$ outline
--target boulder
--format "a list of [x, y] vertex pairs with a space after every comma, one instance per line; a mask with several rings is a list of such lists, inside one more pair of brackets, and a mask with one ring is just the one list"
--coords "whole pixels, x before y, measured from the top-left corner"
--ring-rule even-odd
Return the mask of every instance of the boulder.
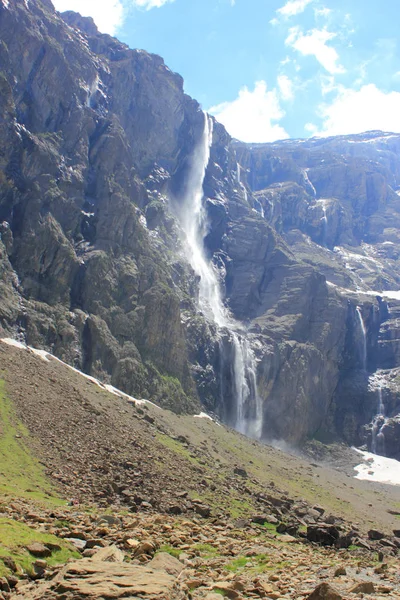
[[343, 596], [328, 583], [322, 583], [316, 587], [314, 591], [307, 597], [307, 600], [343, 600]]

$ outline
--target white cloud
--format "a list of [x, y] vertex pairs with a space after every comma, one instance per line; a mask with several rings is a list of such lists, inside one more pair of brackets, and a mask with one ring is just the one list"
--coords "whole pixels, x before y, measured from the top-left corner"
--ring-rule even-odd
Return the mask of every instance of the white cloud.
[[103, 33], [108, 33], [114, 36], [118, 29], [122, 24], [124, 16], [124, 8], [120, 0], [52, 0], [55, 7], [60, 13], [69, 10], [78, 12], [83, 16], [89, 16], [93, 18], [99, 30]]
[[316, 29], [310, 30], [305, 35], [299, 26], [290, 28], [288, 37], [285, 41], [286, 45], [292, 47], [304, 56], [314, 56], [319, 63], [331, 74], [344, 73], [345, 69], [338, 63], [339, 59], [337, 51], [326, 43], [335, 38], [337, 34], [332, 32], [328, 32], [325, 28], [320, 30]]
[[338, 94], [331, 104], [324, 104], [319, 107], [319, 112], [324, 121], [320, 131], [313, 123], [306, 124], [306, 129], [315, 135], [324, 136], [338, 135], [354, 133], [360, 133], [371, 130], [379, 130], [400, 133], [400, 92], [393, 91], [388, 93], [383, 92], [373, 84], [367, 84], [358, 90], [350, 89], [340, 86]]
[[288, 0], [285, 5], [277, 10], [276, 12], [283, 16], [287, 18], [302, 13], [310, 3], [315, 0]]
[[277, 79], [278, 86], [279, 90], [281, 96], [284, 101], [293, 100], [294, 96], [293, 83], [288, 76], [284, 75], [280, 75]]
[[279, 24], [279, 20], [276, 18], [274, 18], [270, 20], [269, 23], [273, 26], [275, 26]]
[[231, 102], [226, 102], [210, 108], [208, 112], [216, 117], [219, 122], [223, 124], [232, 136], [242, 141], [252, 143], [269, 142], [289, 137], [286, 131], [277, 122], [284, 117], [285, 113], [280, 106], [278, 93], [276, 89], [268, 91], [266, 81], [259, 81], [255, 83], [254, 91], [250, 91], [246, 86], [241, 88], [237, 98]]
[[339, 88], [339, 87], [336, 83], [334, 76], [328, 75], [321, 77], [321, 92], [323, 96], [325, 96], [333, 92], [337, 92]]
[[326, 8], [328, 7], [325, 7], [321, 8], [315, 8], [314, 11], [316, 17], [328, 18], [331, 13], [332, 13], [332, 9]]
[[123, 24], [129, 5], [146, 10], [150, 10], [153, 8], [159, 8], [168, 2], [172, 2], [175, 0], [78, 0], [52, 0], [55, 7], [60, 13], [69, 10], [78, 12], [83, 16], [89, 16], [93, 18], [100, 32], [115, 35], [117, 31]]
[[133, 0], [133, 5], [139, 8], [143, 8], [146, 10], [150, 10], [153, 8], [160, 8], [164, 5], [169, 2], [173, 2], [175, 0]]

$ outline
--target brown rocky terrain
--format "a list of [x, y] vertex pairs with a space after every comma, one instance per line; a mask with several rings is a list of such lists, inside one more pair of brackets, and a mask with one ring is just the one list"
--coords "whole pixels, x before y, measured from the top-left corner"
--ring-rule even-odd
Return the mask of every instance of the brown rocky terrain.
[[[10, 519], [74, 544], [84, 558], [61, 567], [49, 564], [49, 548], [28, 546], [35, 557], [33, 581], [23, 579], [18, 583], [10, 568], [2, 582], [4, 598], [56, 599], [111, 598], [212, 598], [222, 595], [232, 598], [358, 598], [362, 592], [372, 598], [400, 597], [399, 562], [397, 557], [400, 497], [399, 487], [357, 481], [351, 474], [351, 458], [345, 469], [307, 460], [261, 444], [204, 418], [177, 415], [148, 403], [137, 405], [110, 392], [49, 356], [47, 361], [31, 352], [0, 343], [0, 366], [8, 398], [13, 402], [15, 418], [28, 428], [22, 439], [39, 459], [49, 479], [66, 501], [53, 506], [35, 499], [34, 489], [2, 494], [0, 519]], [[0, 486], [7, 482], [7, 473], [0, 473]]]

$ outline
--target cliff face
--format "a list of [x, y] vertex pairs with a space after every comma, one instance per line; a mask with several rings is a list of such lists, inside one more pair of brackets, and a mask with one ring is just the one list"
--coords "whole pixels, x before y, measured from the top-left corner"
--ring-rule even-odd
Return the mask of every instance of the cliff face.
[[[1, 281], [0, 324], [7, 334], [20, 336], [30, 345], [46, 348], [62, 359], [137, 396], [144, 396], [176, 410], [194, 410], [201, 403], [234, 425], [234, 387], [229, 342], [197, 309], [198, 279], [190, 267], [178, 216], [191, 159], [202, 135], [204, 117], [196, 102], [184, 94], [182, 78], [168, 69], [160, 57], [129, 49], [112, 37], [98, 33], [92, 21], [72, 13], [56, 14], [48, 0], [0, 2], [0, 135], [0, 257]], [[232, 142], [223, 127], [215, 122], [210, 157], [203, 186], [209, 227], [205, 242], [208, 255], [213, 258], [231, 314], [243, 324], [257, 364], [257, 381], [263, 416], [263, 438], [284, 439], [294, 444], [319, 431], [321, 435], [344, 436], [350, 443], [372, 442], [372, 421], [376, 411], [376, 393], [368, 376], [372, 371], [398, 368], [400, 355], [396, 325], [396, 302], [383, 299], [382, 290], [398, 289], [400, 200], [395, 190], [400, 173], [400, 137], [375, 134], [317, 141], [248, 146]], [[393, 456], [399, 452], [395, 371], [385, 389]]]

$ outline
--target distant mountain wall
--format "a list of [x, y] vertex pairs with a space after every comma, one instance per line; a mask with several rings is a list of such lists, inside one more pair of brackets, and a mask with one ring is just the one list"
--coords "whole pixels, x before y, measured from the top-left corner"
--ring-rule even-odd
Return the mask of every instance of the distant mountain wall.
[[[197, 309], [198, 280], [190, 267], [178, 215], [191, 158], [202, 134], [203, 115], [197, 102], [184, 94], [182, 78], [168, 69], [160, 57], [129, 48], [116, 39], [98, 32], [92, 20], [73, 13], [57, 14], [48, 0], [16, 0], [0, 7], [0, 324], [3, 332], [50, 351], [66, 361], [138, 397], [147, 397], [176, 411], [196, 411], [201, 404], [229, 422], [234, 408], [232, 370], [222, 359], [223, 338]], [[257, 362], [257, 383], [263, 409], [263, 438], [299, 443], [311, 435], [371, 445], [378, 396], [370, 375], [379, 370], [387, 411], [387, 453], [400, 455], [397, 383], [400, 349], [396, 312], [400, 303], [383, 295], [384, 290], [399, 290], [400, 222], [400, 136], [372, 132], [366, 135], [249, 146], [232, 140], [223, 127], [215, 122], [210, 158], [203, 187], [209, 225], [205, 248], [217, 267], [228, 307], [245, 328]]]

